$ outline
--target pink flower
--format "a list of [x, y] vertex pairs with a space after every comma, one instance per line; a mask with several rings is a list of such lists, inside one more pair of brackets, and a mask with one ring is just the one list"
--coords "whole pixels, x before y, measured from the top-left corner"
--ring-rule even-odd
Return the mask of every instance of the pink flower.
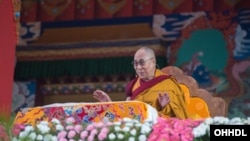
[[87, 140], [89, 141], [93, 141], [94, 139], [94, 135], [90, 135], [90, 137], [89, 135]]
[[0, 139], [4, 141], [10, 140], [9, 139], [8, 134], [7, 134], [5, 129], [4, 126], [0, 125]]
[[91, 135], [95, 136], [98, 132], [97, 129], [93, 129], [90, 134]]
[[64, 131], [60, 131], [57, 135], [57, 138], [61, 139], [62, 137], [62, 139], [66, 137], [67, 133], [67, 132], [63, 130]]
[[75, 121], [74, 117], [69, 117], [64, 121], [68, 124], [74, 124], [75, 122]]
[[75, 127], [71, 125], [67, 125], [69, 126], [66, 126], [66, 130], [73, 130], [74, 128]]
[[80, 138], [84, 140], [88, 135], [88, 131], [82, 131], [80, 135]]
[[153, 141], [157, 140], [158, 136], [159, 137], [157, 133], [153, 134], [150, 134], [148, 138], [148, 141]]
[[75, 125], [74, 130], [78, 133], [80, 133], [83, 129], [82, 125]]
[[103, 127], [100, 132], [101, 133], [107, 134], [109, 131], [110, 130], [106, 127]]
[[200, 121], [190, 120], [191, 119], [182, 120], [175, 118], [158, 118], [157, 123], [153, 125], [152, 129], [153, 129], [148, 138], [148, 141], [161, 140], [186, 141], [192, 141], [194, 137], [193, 138], [192, 130], [194, 127], [199, 125]]
[[90, 131], [94, 129], [95, 128], [93, 124], [89, 124], [86, 129], [86, 130]]
[[22, 130], [26, 127], [24, 125], [18, 124], [14, 124], [13, 128], [12, 129], [12, 133], [14, 136], [18, 136], [21, 130]]
[[65, 138], [60, 138], [59, 141], [69, 141]]
[[68, 138], [74, 138], [76, 134], [77, 133], [73, 130], [70, 130], [68, 133]]
[[95, 127], [99, 128], [104, 127], [105, 124], [102, 122], [100, 122], [95, 124], [94, 123]]
[[98, 138], [98, 140], [103, 141], [107, 136], [107, 134], [103, 132], [101, 133], [99, 133]]

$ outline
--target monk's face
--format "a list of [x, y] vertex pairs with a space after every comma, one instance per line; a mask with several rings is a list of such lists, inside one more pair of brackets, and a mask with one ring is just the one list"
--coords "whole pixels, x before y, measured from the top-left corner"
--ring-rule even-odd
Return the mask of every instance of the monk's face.
[[150, 79], [154, 78], [155, 69], [156, 67], [156, 63], [154, 57], [146, 52], [147, 51], [140, 49], [142, 50], [138, 50], [135, 54], [134, 57], [133, 65], [137, 75], [139, 75], [137, 76], [145, 81], [152, 80]]

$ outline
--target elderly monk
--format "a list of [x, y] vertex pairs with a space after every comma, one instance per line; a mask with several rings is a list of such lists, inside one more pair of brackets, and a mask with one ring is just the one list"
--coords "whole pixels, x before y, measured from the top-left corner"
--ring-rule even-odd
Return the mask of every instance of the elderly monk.
[[[135, 100], [144, 102], [154, 107], [159, 112], [159, 116], [170, 117], [176, 117], [182, 119], [188, 118], [187, 112], [184, 99], [184, 95], [179, 85], [176, 80], [172, 77], [162, 72], [161, 70], [157, 69], [156, 59], [154, 51], [150, 48], [146, 47], [142, 47], [136, 52], [134, 56], [134, 60], [132, 63], [137, 75], [137, 77], [132, 80], [127, 84], [126, 91], [127, 100]], [[101, 102], [105, 102], [112, 101], [106, 92], [100, 90], [93, 91], [93, 97]]]

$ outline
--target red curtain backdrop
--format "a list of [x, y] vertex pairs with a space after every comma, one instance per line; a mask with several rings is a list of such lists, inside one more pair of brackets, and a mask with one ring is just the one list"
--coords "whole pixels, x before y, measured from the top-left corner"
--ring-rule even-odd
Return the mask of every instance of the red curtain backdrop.
[[11, 106], [11, 102], [12, 92], [14, 68], [15, 49], [17, 41], [16, 30], [16, 25], [14, 17], [13, 5], [11, 0], [0, 0], [0, 24], [1, 22], [0, 29], [0, 45], [1, 43], [0, 50], [0, 101], [0, 112], [4, 110], [10, 114]]

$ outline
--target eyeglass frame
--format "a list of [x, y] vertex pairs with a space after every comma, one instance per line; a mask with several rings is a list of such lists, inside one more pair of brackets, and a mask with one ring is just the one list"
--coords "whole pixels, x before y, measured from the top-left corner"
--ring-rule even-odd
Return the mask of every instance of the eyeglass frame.
[[139, 66], [137, 65], [144, 66], [146, 65], [144, 64], [148, 61], [152, 60], [153, 58], [152, 56], [151, 58], [144, 60], [139, 60], [138, 62], [134, 60], [134, 61], [131, 62], [131, 64], [135, 67]]

